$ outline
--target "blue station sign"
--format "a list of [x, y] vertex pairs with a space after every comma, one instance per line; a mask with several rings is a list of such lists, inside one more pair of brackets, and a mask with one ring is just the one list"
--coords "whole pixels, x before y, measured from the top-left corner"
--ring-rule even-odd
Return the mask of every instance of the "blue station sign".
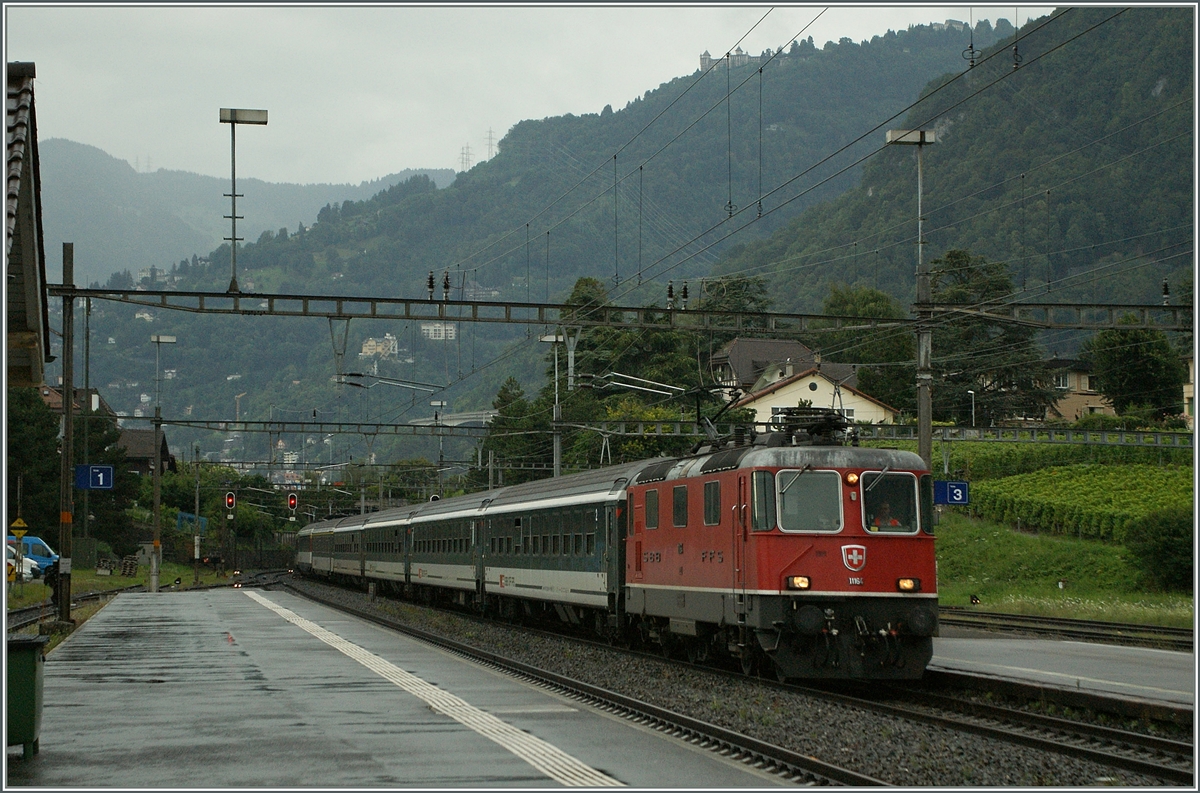
[[955, 481], [934, 481], [934, 503], [944, 505], [966, 505], [970, 503], [969, 496], [969, 487], [967, 482]]
[[95, 465], [81, 464], [75, 466], [75, 489], [80, 490], [105, 490], [114, 488], [114, 465]]

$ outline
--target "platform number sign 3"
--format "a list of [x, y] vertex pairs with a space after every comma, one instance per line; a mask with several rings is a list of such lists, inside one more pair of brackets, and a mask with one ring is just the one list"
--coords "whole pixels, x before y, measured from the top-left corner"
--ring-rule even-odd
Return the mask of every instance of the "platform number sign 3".
[[969, 486], [967, 482], [953, 481], [934, 481], [934, 504], [963, 505], [969, 504]]

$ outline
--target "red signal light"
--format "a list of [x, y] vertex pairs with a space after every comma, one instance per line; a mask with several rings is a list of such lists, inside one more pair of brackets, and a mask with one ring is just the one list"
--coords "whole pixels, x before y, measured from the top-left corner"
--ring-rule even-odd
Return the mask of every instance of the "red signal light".
[[236, 495], [232, 492], [227, 492], [225, 499], [225, 503], [226, 509], [231, 511], [235, 508], [236, 500]]
[[287, 500], [288, 508], [293, 511], [297, 510], [298, 503], [298, 499], [296, 493], [289, 493]]

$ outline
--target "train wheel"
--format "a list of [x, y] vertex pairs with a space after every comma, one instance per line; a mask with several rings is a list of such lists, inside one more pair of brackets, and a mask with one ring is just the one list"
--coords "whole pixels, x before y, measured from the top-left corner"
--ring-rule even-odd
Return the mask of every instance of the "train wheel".
[[685, 641], [685, 651], [688, 662], [692, 664], [696, 664], [702, 660], [702, 648], [698, 640], [694, 639], [689, 639]]
[[668, 633], [661, 631], [659, 639], [662, 656], [667, 659], [672, 658], [673, 653], [678, 643], [676, 639]]

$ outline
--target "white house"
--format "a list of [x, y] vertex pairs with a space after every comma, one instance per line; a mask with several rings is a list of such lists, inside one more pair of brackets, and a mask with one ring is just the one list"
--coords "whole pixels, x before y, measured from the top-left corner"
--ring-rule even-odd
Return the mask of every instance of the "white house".
[[738, 408], [750, 408], [755, 410], [755, 422], [767, 422], [781, 408], [797, 407], [804, 399], [815, 407], [831, 407], [838, 410], [851, 421], [878, 424], [892, 424], [898, 415], [897, 410], [835, 378], [830, 374], [814, 367], [781, 379], [766, 387], [748, 394], [733, 404]]

